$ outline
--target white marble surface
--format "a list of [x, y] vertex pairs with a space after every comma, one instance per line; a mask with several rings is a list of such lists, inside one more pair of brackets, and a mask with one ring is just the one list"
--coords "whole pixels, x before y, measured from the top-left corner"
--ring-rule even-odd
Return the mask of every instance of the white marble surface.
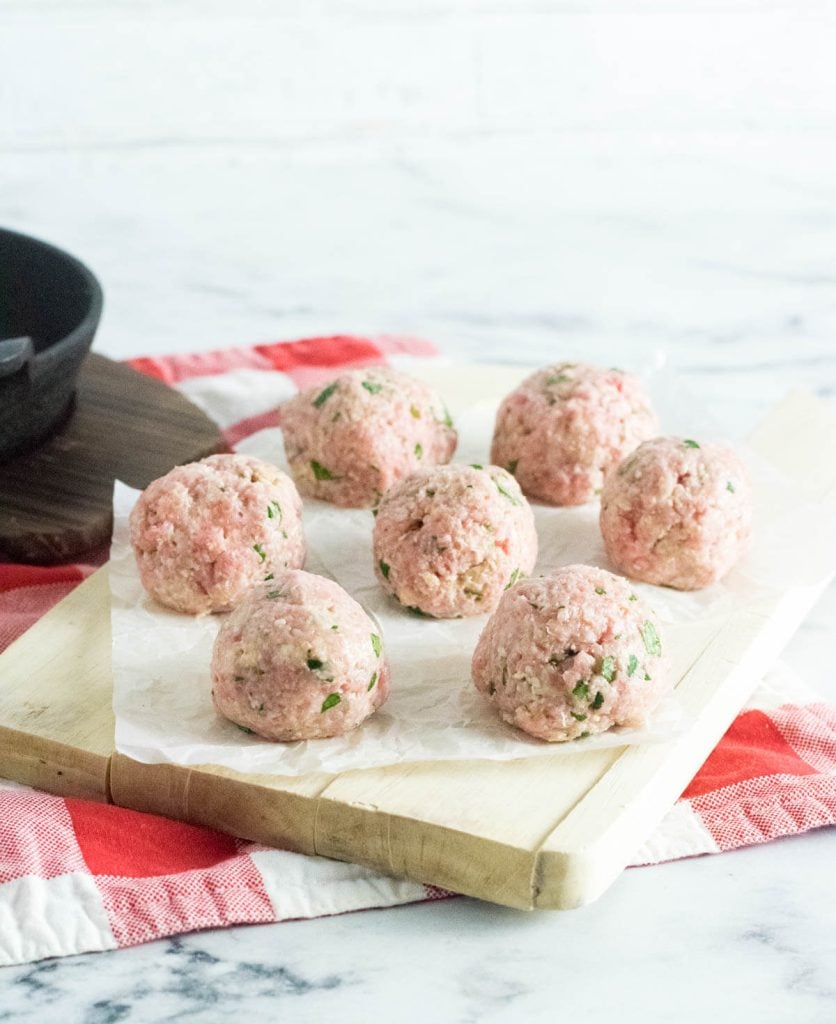
[[[187, 2], [75, 0], [0, 0], [0, 223], [49, 238], [84, 257], [104, 281], [107, 307], [96, 348], [114, 356], [223, 346], [334, 331], [424, 333], [453, 357], [532, 362], [576, 356], [637, 366], [659, 348], [739, 434], [790, 386], [836, 398], [836, 17], [831, 4], [725, 0], [625, 3], [399, 0]], [[466, 900], [198, 935], [130, 950], [0, 971], [0, 1022], [220, 1021], [242, 1012], [298, 1021], [539, 1021], [570, 1013], [585, 1020], [819, 1022], [833, 1018], [836, 969], [832, 829], [740, 852], [627, 872], [596, 905], [568, 914], [525, 915]], [[791, 644], [788, 655], [812, 684], [836, 701], [832, 654], [836, 640], [836, 590], [831, 589]]]
[[207, 1024], [243, 1017], [317, 1024], [330, 1019], [349, 1024], [383, 1020], [407, 1024], [490, 1024], [577, 1019], [592, 1024], [639, 1020], [651, 1024], [703, 1024], [707, 1021], [756, 1021], [760, 1024], [825, 1024], [834, 1018], [836, 947], [832, 923], [832, 835], [819, 833], [728, 854], [628, 871], [601, 901], [579, 911], [527, 914], [463, 899], [308, 921], [207, 932], [122, 951], [5, 969], [0, 974], [0, 1020], [23, 1024], [105, 1024], [174, 1021]]

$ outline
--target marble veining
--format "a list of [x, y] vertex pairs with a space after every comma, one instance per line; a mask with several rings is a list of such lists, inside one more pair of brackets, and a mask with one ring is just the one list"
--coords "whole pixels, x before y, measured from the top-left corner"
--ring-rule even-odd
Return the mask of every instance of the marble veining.
[[[107, 306], [95, 347], [113, 357], [219, 347], [332, 332], [397, 332], [427, 335], [451, 358], [537, 363], [570, 356], [641, 369], [662, 351], [696, 396], [740, 435], [792, 386], [834, 400], [836, 377], [836, 17], [830, 5], [750, 1], [476, 4], [463, 0], [200, 1], [60, 0], [43, 5], [0, 0], [0, 223], [56, 241], [88, 261], [104, 282]], [[701, 1024], [711, 1019], [768, 1024], [820, 1024], [834, 1018], [836, 965], [832, 868], [836, 833], [826, 830], [757, 848], [626, 872], [600, 901], [577, 912], [527, 915], [463, 899], [308, 921], [200, 933], [130, 949], [0, 970], [0, 1021], [15, 1024], [205, 1023], [257, 1015], [297, 1022], [530, 1022], [563, 1019]], [[807, 682], [833, 701], [836, 589], [831, 588], [791, 642], [788, 656]]]
[[212, 1024], [235, 1015], [268, 1014], [305, 1024], [332, 1018], [355, 1024], [382, 1017], [410, 1024], [429, 1020], [473, 1024], [554, 1019], [555, 1011], [596, 1024], [619, 1020], [700, 1024], [710, 1018], [777, 1024], [821, 1024], [831, 1018], [836, 991], [836, 940], [832, 930], [831, 834], [822, 831], [752, 849], [626, 872], [603, 900], [575, 912], [527, 914], [463, 899], [308, 921], [207, 932], [148, 944], [129, 950], [4, 969], [0, 974], [0, 1021], [29, 1024], [61, 1019], [70, 1024], [177, 1021]]

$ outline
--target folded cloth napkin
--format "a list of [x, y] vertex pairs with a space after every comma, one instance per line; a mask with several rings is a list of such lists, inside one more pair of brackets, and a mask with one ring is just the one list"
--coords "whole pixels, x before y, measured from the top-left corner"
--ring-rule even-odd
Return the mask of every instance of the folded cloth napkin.
[[[269, 848], [208, 829], [108, 805], [54, 796], [0, 781], [0, 965], [126, 946], [199, 928], [305, 918], [445, 897], [450, 893], [410, 881], [393, 879], [362, 867]], [[638, 865], [727, 850], [836, 823], [836, 709], [822, 703], [779, 665], [758, 689], [683, 794], [633, 860]], [[331, 376], [339, 368], [386, 363], [406, 369], [413, 359], [432, 357], [435, 349], [423, 340], [391, 337], [361, 338], [342, 336], [190, 355], [132, 360], [133, 366], [178, 388], [218, 422], [231, 446], [274, 422], [276, 398]], [[0, 565], [0, 651], [96, 568], [92, 564], [46, 568]]]

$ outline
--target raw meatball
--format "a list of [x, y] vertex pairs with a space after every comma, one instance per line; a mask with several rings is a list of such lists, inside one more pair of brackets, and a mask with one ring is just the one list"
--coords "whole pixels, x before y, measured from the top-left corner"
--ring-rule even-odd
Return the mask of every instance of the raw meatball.
[[224, 622], [216, 638], [212, 660], [213, 701], [218, 712], [240, 727], [270, 740], [289, 741], [330, 737], [345, 734], [359, 725], [385, 701], [389, 691], [389, 669], [377, 628], [358, 603], [332, 580], [298, 570], [284, 573], [252, 589]]
[[380, 505], [374, 527], [374, 557], [376, 574], [383, 589], [405, 606], [436, 617], [447, 618], [484, 614], [495, 608], [505, 590], [533, 568], [538, 550], [533, 514], [515, 479], [497, 466], [453, 465], [419, 471], [386, 493]]
[[456, 448], [457, 435], [443, 402], [431, 387], [383, 367], [347, 372], [325, 386], [303, 392], [281, 406], [280, 417], [287, 458], [301, 493], [344, 507], [374, 507], [386, 490], [416, 469], [448, 462]]
[[537, 371], [505, 398], [498, 412], [493, 439], [491, 460], [514, 474], [527, 496], [552, 504], [565, 506], [586, 503], [599, 493], [606, 475], [624, 456], [657, 431], [658, 423], [644, 388], [637, 378], [616, 369], [604, 370], [584, 364], [559, 363]]
[[669, 685], [669, 668], [655, 615], [624, 579], [597, 568], [579, 565], [564, 567], [546, 576], [522, 581], [505, 594], [478, 641], [471, 664], [474, 685], [493, 702], [503, 720], [542, 740], [563, 741], [603, 732], [615, 726], [641, 726]]
[[634, 578], [687, 591], [707, 586], [725, 575], [745, 550], [750, 536], [752, 511], [751, 491], [747, 470], [735, 452], [725, 445], [669, 437], [653, 439], [641, 445], [605, 482], [599, 521], [609, 557], [619, 570]]
[[229, 610], [253, 584], [287, 568], [299, 568], [304, 562], [306, 547], [301, 520], [302, 503], [293, 481], [276, 467], [250, 456], [223, 454], [178, 467], [151, 483], [139, 498], [130, 516], [131, 539], [142, 584], [157, 601], [175, 610], [195, 614]]

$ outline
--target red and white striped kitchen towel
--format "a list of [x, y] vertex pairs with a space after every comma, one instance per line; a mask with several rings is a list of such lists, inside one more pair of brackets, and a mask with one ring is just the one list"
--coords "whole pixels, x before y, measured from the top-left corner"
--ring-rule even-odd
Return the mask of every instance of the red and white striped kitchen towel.
[[[434, 888], [381, 876], [369, 869], [247, 843], [208, 829], [111, 806], [52, 796], [0, 781], [0, 965], [133, 945], [150, 939], [208, 927], [313, 917], [447, 896]], [[836, 709], [822, 703], [780, 666], [771, 674], [727, 732], [670, 813], [635, 858], [635, 864], [647, 864], [758, 843], [836, 822]], [[276, 401], [343, 368], [386, 362], [407, 369], [411, 359], [433, 357], [433, 346], [417, 339], [340, 336], [193, 355], [133, 360], [133, 365], [181, 390], [220, 424], [231, 446], [274, 421]], [[0, 649], [6, 646], [94, 569], [93, 565], [37, 568], [0, 564]]]

